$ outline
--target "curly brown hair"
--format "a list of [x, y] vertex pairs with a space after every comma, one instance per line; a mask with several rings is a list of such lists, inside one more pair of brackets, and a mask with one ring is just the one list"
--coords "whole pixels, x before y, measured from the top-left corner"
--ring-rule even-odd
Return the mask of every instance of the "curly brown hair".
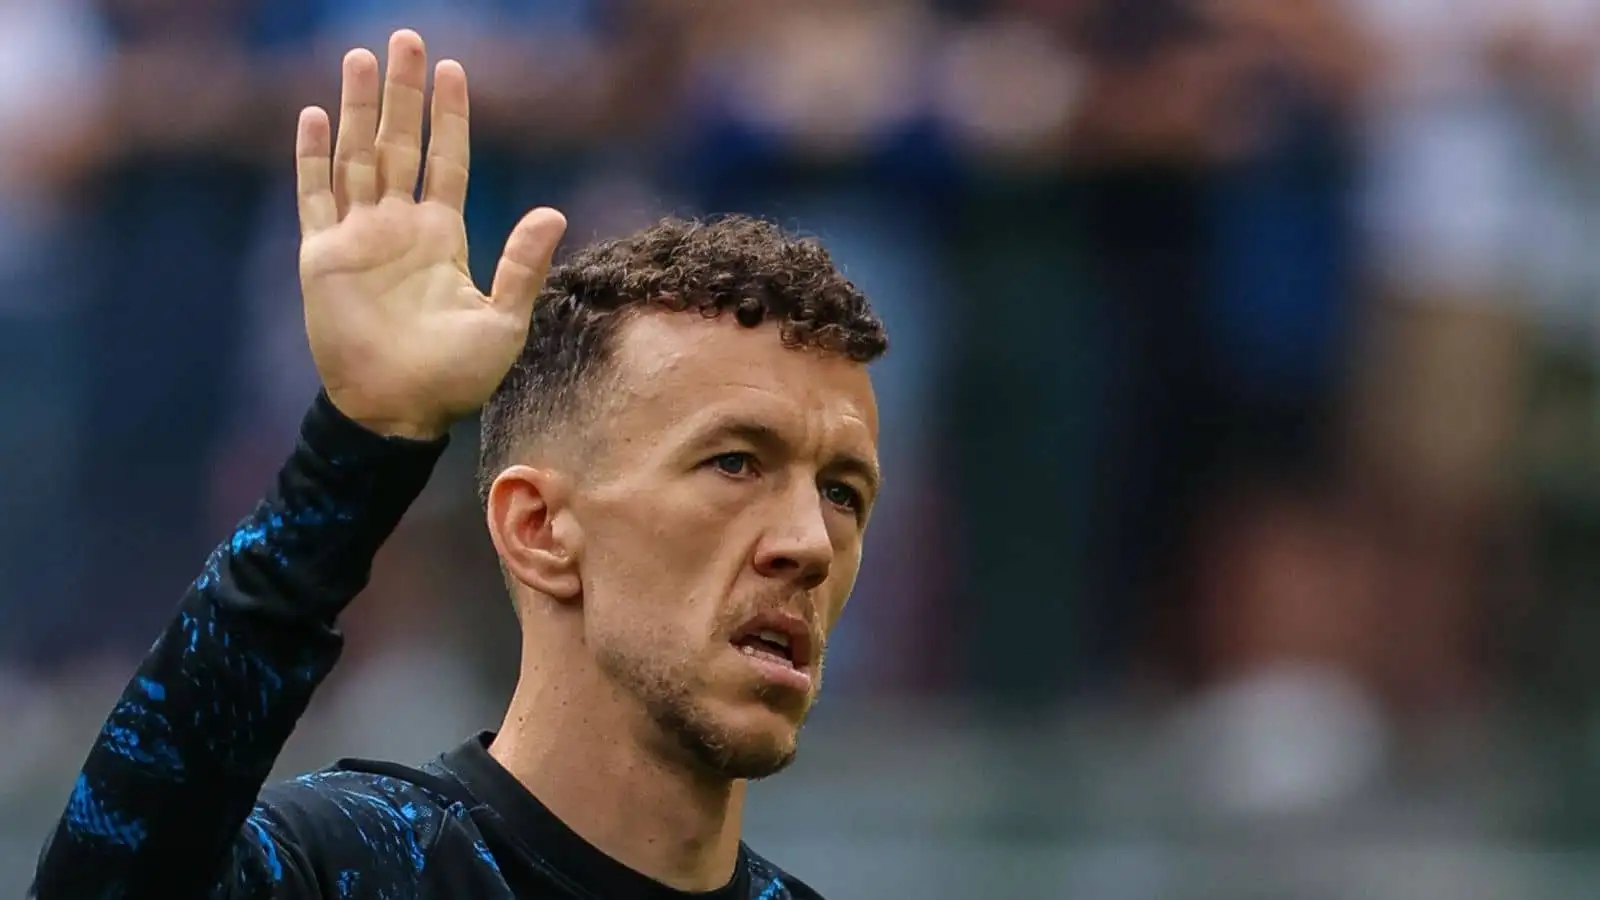
[[886, 330], [861, 291], [843, 276], [819, 241], [789, 234], [773, 223], [741, 215], [709, 220], [667, 218], [628, 237], [601, 242], [583, 249], [552, 270], [535, 305], [525, 349], [482, 411], [478, 479], [480, 497], [486, 498], [489, 486], [529, 436], [551, 434], [581, 422], [584, 413], [596, 405], [588, 395], [607, 373], [620, 328], [629, 317], [650, 307], [717, 318], [728, 312], [746, 329], [775, 321], [784, 345], [840, 354], [865, 365], [887, 352]]

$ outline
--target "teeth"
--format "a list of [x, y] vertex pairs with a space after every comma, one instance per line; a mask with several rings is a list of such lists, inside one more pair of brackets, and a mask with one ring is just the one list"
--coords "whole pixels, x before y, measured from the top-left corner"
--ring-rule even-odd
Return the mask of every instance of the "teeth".
[[764, 641], [772, 643], [782, 647], [788, 649], [790, 645], [790, 640], [788, 635], [770, 630], [763, 630], [758, 633], [757, 637]]

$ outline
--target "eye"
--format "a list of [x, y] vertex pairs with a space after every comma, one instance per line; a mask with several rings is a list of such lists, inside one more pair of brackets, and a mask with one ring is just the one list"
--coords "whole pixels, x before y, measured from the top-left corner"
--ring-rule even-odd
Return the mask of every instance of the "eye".
[[843, 482], [833, 482], [823, 485], [822, 494], [827, 501], [844, 509], [859, 513], [864, 506], [861, 494], [853, 487]]
[[726, 475], [733, 477], [741, 477], [751, 474], [754, 468], [754, 458], [752, 454], [745, 452], [730, 452], [717, 455], [707, 461], [707, 465]]

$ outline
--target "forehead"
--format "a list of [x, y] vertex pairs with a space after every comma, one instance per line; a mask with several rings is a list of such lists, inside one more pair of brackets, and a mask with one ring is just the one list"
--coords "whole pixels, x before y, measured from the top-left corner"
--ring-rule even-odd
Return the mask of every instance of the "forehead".
[[855, 449], [871, 451], [879, 437], [876, 403], [866, 366], [838, 355], [784, 346], [775, 324], [746, 329], [728, 315], [710, 320], [692, 313], [649, 312], [626, 323], [620, 336], [616, 358], [619, 387], [630, 399], [623, 404], [622, 417], [642, 426], [664, 428], [729, 415], [781, 419], [803, 428], [810, 439], [833, 444], [867, 445]]

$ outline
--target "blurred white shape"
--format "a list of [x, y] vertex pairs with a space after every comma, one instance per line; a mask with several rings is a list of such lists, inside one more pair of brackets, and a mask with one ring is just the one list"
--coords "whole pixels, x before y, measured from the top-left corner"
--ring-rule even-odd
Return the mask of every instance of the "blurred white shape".
[[[5, 279], [36, 255], [59, 220], [58, 192], [74, 154], [69, 148], [83, 140], [99, 109], [107, 46], [85, 4], [73, 0], [0, 0], [0, 279]], [[0, 315], [46, 310], [60, 305], [60, 298], [40, 296], [35, 291], [0, 290]]]
[[1479, 302], [1516, 297], [1498, 291], [1509, 270], [1521, 169], [1518, 123], [1513, 110], [1487, 92], [1477, 97], [1456, 99], [1427, 107], [1409, 107], [1391, 116], [1375, 118], [1369, 136], [1370, 161], [1366, 199], [1374, 249], [1387, 276], [1423, 296]]
[[1386, 753], [1387, 731], [1371, 700], [1343, 673], [1328, 667], [1305, 665], [1272, 666], [1206, 692], [1179, 716], [1172, 745], [1194, 780], [1189, 787], [1208, 810], [1227, 815], [1258, 816], [1290, 815], [1319, 812], [1356, 795], [1380, 773]]
[[698, 61], [707, 70], [722, 68], [725, 73], [725, 102], [744, 120], [818, 155], [847, 155], [895, 130], [925, 107], [924, 66], [934, 33], [923, 10], [914, 4], [884, 2], [873, 6], [844, 6], [828, 9], [796, 9], [757, 20], [760, 25], [712, 57]]
[[1079, 60], [1067, 52], [1048, 32], [1023, 22], [999, 20], [955, 31], [945, 46], [938, 81], [940, 113], [959, 138], [982, 152], [997, 153], [1028, 149], [1033, 144], [1061, 133], [1078, 106], [1086, 77]]
[[108, 47], [90, 11], [74, 0], [0, 0], [0, 203], [11, 193], [32, 187], [31, 171], [17, 164], [32, 157], [46, 143], [56, 139], [65, 119], [84, 119], [98, 111]]

